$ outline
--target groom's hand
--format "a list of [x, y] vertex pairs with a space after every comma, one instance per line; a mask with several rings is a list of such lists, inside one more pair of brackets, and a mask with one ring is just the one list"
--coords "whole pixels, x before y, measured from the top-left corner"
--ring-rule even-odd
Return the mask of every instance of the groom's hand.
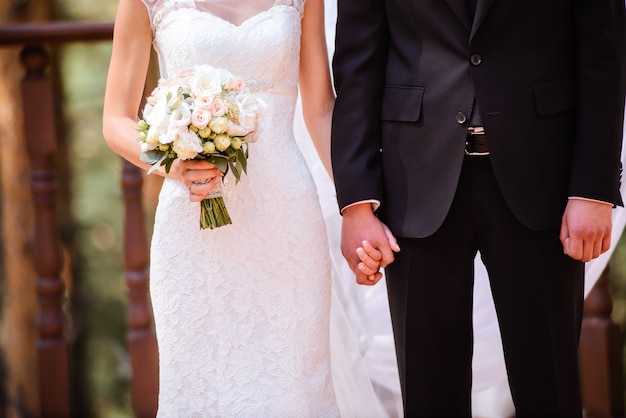
[[608, 203], [571, 198], [568, 202], [562, 220], [560, 239], [564, 249], [564, 253], [574, 259], [586, 262], [596, 258], [610, 248], [612, 223], [612, 205]]
[[380, 266], [385, 267], [394, 261], [394, 256], [390, 244], [390, 239], [386, 233], [384, 224], [374, 215], [370, 203], [361, 203], [345, 208], [343, 212], [341, 251], [344, 257], [347, 261], [349, 266], [356, 276], [357, 283], [365, 285], [373, 285], [377, 283], [382, 276], [380, 273], [368, 274], [358, 265], [362, 263], [356, 250], [363, 247], [365, 240], [376, 250], [380, 253]]

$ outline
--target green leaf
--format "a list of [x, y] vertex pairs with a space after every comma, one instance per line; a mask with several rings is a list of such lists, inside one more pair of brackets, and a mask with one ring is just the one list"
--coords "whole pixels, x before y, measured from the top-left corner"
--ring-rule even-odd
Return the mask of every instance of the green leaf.
[[238, 183], [240, 181], [241, 173], [240, 169], [241, 168], [237, 167], [237, 164], [232, 162], [229, 162], [229, 165], [233, 172], [233, 176], [234, 175], [236, 179], [236, 183]]
[[213, 164], [221, 171], [225, 173], [227, 172], [228, 168], [228, 160], [225, 158], [213, 158], [209, 161]]
[[140, 160], [145, 163], [150, 164], [154, 164], [160, 162], [166, 154], [164, 152], [157, 149], [158, 150], [151, 150], [143, 152], [140, 155]]
[[237, 152], [237, 161], [239, 165], [240, 163], [241, 169], [242, 171], [247, 174], [247, 157], [245, 152], [240, 148]]
[[171, 168], [172, 163], [174, 162], [175, 158], [169, 158], [171, 159], [166, 159], [164, 164], [165, 166], [166, 173], [170, 173], [169, 172]]

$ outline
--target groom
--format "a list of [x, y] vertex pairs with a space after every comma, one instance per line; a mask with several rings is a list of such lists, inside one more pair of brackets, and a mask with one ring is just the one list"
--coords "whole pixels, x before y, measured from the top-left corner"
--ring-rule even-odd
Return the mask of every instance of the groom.
[[[577, 355], [583, 296], [584, 263], [609, 249], [612, 206], [622, 204], [619, 189], [625, 77], [624, 0], [543, 0], [539, 2], [488, 0], [339, 0], [334, 69], [337, 97], [333, 119], [332, 148], [334, 178], [343, 219], [342, 250], [361, 284], [373, 284], [377, 279], [359, 260], [356, 249], [367, 239], [382, 253], [381, 266], [386, 266], [387, 282], [406, 417], [470, 417], [473, 260], [478, 250], [487, 268], [500, 324], [509, 379], [517, 417], [581, 417]], [[388, 224], [403, 250], [393, 256], [381, 222]]]

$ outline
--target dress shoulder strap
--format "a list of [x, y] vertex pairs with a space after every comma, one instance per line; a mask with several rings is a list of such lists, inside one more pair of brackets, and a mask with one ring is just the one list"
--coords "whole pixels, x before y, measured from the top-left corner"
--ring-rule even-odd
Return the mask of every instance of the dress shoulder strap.
[[300, 14], [300, 16], [302, 16], [304, 11], [305, 0], [276, 0], [274, 5], [286, 5], [293, 6]]
[[155, 29], [163, 18], [166, 13], [171, 10], [183, 7], [194, 7], [194, 0], [140, 0], [145, 5], [147, 9], [149, 14], [150, 20], [153, 30]]

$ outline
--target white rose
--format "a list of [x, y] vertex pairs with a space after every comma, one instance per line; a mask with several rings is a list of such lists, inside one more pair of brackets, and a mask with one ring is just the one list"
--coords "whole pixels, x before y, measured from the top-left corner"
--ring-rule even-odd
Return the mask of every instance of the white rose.
[[203, 149], [200, 138], [194, 133], [190, 131], [185, 131], [179, 133], [178, 137], [174, 140], [173, 147], [174, 153], [175, 151], [178, 157], [184, 160], [192, 159], [196, 157], [200, 153], [204, 150]]
[[149, 117], [152, 112], [155, 102], [150, 103], [149, 98], [148, 101], [144, 107], [143, 112], [143, 117], [144, 121], [147, 117]]
[[140, 144], [142, 153], [143, 152], [146, 152], [154, 149], [157, 148], [158, 144], [156, 145], [146, 142], [141, 142]]
[[226, 133], [229, 135], [233, 137], [243, 137], [247, 135], [250, 131], [249, 131], [245, 128], [242, 126], [231, 121], [230, 120]]
[[166, 102], [163, 100], [158, 100], [155, 104], [144, 118], [149, 125], [158, 129], [162, 131], [166, 129], [168, 125], [170, 116], [169, 109]]
[[198, 72], [193, 77], [190, 82], [191, 93], [195, 96], [214, 96], [220, 94], [222, 91], [222, 84], [218, 74], [216, 72], [209, 70], [203, 70], [200, 68]]
[[168, 129], [165, 131], [160, 133], [159, 136], [159, 142], [162, 144], [169, 144], [176, 140], [181, 130], [173, 129]]
[[169, 121], [171, 125], [178, 127], [184, 127], [188, 126], [191, 122], [191, 110], [187, 104], [181, 102], [179, 106], [172, 111]]
[[[245, 136], [255, 131], [257, 118], [267, 107], [264, 101], [259, 100], [248, 94], [240, 94], [235, 97], [235, 102], [238, 107], [238, 114], [237, 123], [233, 123], [229, 128], [228, 133], [233, 136]], [[250, 136], [247, 140], [247, 142], [252, 142], [256, 139], [254, 136]]]

